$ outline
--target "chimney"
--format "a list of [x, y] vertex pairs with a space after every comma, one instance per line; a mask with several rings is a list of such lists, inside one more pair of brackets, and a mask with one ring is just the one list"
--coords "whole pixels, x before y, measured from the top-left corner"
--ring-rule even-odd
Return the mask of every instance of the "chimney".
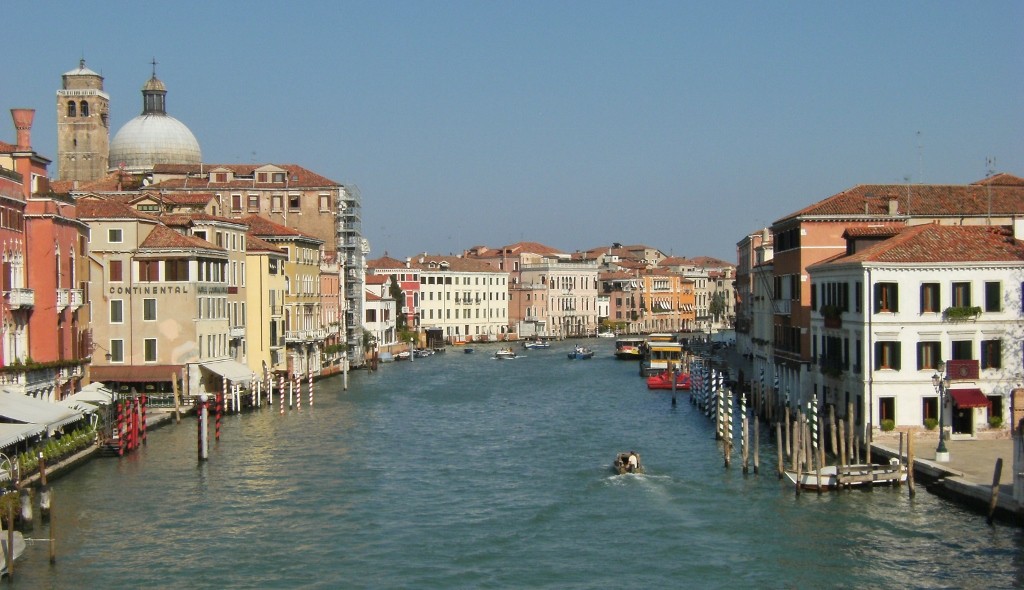
[[11, 109], [12, 118], [13, 118], [17, 136], [17, 149], [20, 151], [31, 151], [31, 129], [34, 117], [35, 109]]
[[1014, 217], [1013, 222], [1013, 235], [1014, 239], [1019, 240], [1024, 240], [1024, 218]]
[[888, 213], [890, 216], [894, 216], [898, 215], [898, 200], [895, 198], [890, 198], [888, 202]]

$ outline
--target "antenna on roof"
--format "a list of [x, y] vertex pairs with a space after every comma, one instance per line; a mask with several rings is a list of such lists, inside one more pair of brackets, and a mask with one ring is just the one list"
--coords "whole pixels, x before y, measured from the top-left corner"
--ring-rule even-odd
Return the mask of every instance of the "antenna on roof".
[[[990, 156], [986, 158], [986, 180], [991, 179], [995, 174], [995, 157]], [[988, 212], [988, 225], [991, 225], [992, 201], [991, 182], [986, 182], [987, 190]]]
[[905, 175], [903, 179], [906, 185], [907, 195], [907, 218], [911, 217], [912, 211], [911, 202], [912, 204], [912, 194], [910, 180], [910, 175]]
[[921, 138], [921, 132], [917, 130], [916, 134], [917, 138], [918, 158], [918, 164], [919, 170], [918, 183], [923, 185], [923, 146]]

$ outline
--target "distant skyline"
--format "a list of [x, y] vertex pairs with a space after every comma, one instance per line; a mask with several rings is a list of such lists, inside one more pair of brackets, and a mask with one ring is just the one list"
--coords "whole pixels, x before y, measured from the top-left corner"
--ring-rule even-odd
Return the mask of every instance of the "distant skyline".
[[56, 163], [55, 95], [63, 75], [80, 61], [103, 75], [111, 103], [111, 135], [142, 110], [141, 89], [157, 60], [156, 75], [168, 86], [167, 111], [193, 130], [207, 163], [291, 162], [361, 190], [363, 232], [372, 246], [370, 257], [459, 252], [475, 245], [498, 246], [526, 239], [573, 252], [613, 243], [646, 244], [677, 256], [711, 256], [734, 262], [736, 242], [785, 215], [857, 184], [964, 184], [983, 179], [990, 170], [1024, 176], [1024, 35], [1024, 3], [1018, 1], [858, 3], [522, 2], [162, 2], [44, 3], [15, 1], [6, 6], [5, 40], [10, 54], [0, 86], [0, 141], [15, 142], [9, 108], [34, 108], [33, 148]]

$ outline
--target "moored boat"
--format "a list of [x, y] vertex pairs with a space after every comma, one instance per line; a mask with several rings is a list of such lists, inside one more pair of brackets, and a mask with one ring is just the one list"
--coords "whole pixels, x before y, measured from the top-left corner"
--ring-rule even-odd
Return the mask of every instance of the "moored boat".
[[615, 338], [616, 336], [615, 332], [607, 331], [605, 332], [598, 332], [596, 336], [599, 338]]
[[593, 358], [595, 352], [590, 348], [579, 346], [577, 345], [572, 352], [568, 352], [568, 358], [571, 359], [580, 359], [580, 360]]
[[[7, 557], [10, 552], [8, 549], [8, 530], [0, 530], [0, 576], [7, 575], [8, 571]], [[12, 537], [13, 539], [13, 556], [14, 560], [19, 559], [26, 549], [26, 542], [22, 533], [14, 530]]]
[[[673, 388], [672, 377], [668, 371], [649, 376], [646, 381], [648, 389], [660, 389], [669, 390]], [[689, 390], [691, 387], [691, 379], [689, 373], [679, 373], [675, 378], [675, 388], [678, 390]]]
[[494, 353], [494, 358], [501, 360], [507, 360], [516, 358], [516, 353], [510, 348], [501, 348]]
[[[846, 486], [856, 486], [868, 484], [876, 484], [880, 485], [906, 482], [907, 476], [906, 467], [900, 464], [894, 457], [889, 465], [881, 464], [833, 465], [821, 467], [819, 481], [818, 470], [812, 469], [806, 472], [799, 472], [799, 486], [804, 489], [815, 490], [819, 488], [831, 490]], [[788, 482], [792, 485], [796, 485], [798, 481], [797, 472], [786, 469], [785, 475]]]
[[470, 354], [474, 352], [474, 348], [470, 347], [466, 347], [462, 350], [467, 354]]
[[[640, 459], [640, 455], [633, 450], [628, 452], [622, 452], [617, 455], [612, 465], [612, 469], [619, 475], [630, 473], [643, 473], [644, 469]], [[635, 460], [631, 461], [632, 456]]]
[[412, 357], [412, 353], [407, 350], [406, 351], [402, 351], [394, 354], [394, 359], [398, 361], [408, 360]]

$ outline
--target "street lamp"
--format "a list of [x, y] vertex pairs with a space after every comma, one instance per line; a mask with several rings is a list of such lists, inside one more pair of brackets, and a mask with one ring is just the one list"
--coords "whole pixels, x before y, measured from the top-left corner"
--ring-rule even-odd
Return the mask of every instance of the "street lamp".
[[932, 382], [938, 394], [938, 414], [939, 440], [934, 459], [938, 462], [947, 462], [950, 460], [948, 450], [945, 443], [944, 426], [943, 418], [944, 398], [950, 387], [950, 379], [945, 374], [945, 366], [944, 362], [939, 362], [937, 366], [937, 371], [932, 377]]

